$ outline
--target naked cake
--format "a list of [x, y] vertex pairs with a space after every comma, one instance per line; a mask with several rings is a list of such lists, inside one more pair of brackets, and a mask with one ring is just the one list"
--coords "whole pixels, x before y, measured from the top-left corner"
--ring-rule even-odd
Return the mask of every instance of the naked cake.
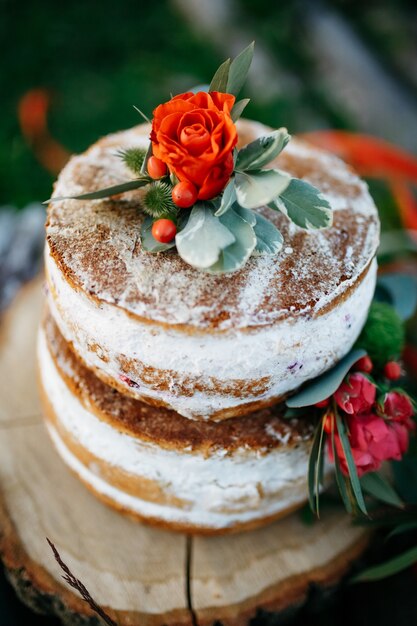
[[236, 119], [242, 107], [229, 92], [222, 76], [205, 92], [181, 94], [155, 109], [153, 121], [99, 140], [83, 154], [72, 158], [59, 176], [47, 213], [45, 263], [48, 296], [39, 337], [40, 384], [47, 426], [59, 454], [80, 479], [106, 503], [141, 520], [188, 532], [212, 533], [248, 529], [286, 514], [306, 501], [309, 458], [319, 403], [290, 416], [284, 400], [345, 360], [362, 331], [375, 290], [379, 219], [365, 183], [341, 160], [302, 141], [290, 140], [286, 129], [273, 130], [256, 122]]

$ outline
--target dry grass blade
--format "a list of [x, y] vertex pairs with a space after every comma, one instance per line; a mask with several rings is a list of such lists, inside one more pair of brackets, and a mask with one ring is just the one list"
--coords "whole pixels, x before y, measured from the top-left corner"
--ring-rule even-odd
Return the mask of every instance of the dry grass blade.
[[52, 550], [55, 559], [64, 573], [63, 578], [72, 588], [78, 591], [83, 599], [98, 616], [102, 619], [104, 623], [110, 626], [117, 626], [116, 622], [110, 618], [108, 614], [97, 604], [81, 581], [73, 575], [68, 566], [63, 561], [55, 545], [47, 537], [47, 541]]

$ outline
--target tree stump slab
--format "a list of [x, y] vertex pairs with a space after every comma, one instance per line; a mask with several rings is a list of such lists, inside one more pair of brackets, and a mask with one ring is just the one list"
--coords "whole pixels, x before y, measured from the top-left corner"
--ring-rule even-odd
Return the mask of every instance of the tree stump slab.
[[326, 514], [323, 520], [310, 526], [305, 525], [296, 513], [265, 528], [244, 534], [220, 537], [188, 537], [139, 524], [111, 510], [94, 498], [64, 465], [52, 446], [43, 424], [36, 384], [36, 334], [42, 307], [41, 279], [23, 289], [2, 320], [0, 329], [0, 550], [6, 570], [20, 597], [37, 611], [59, 616], [64, 624], [93, 626], [101, 623], [86, 603], [62, 578], [62, 573], [46, 541], [47, 537], [55, 544], [63, 560], [84, 584], [92, 596], [120, 626], [184, 625], [209, 624], [219, 620], [228, 625], [246, 624], [258, 609], [279, 612], [304, 601], [311, 583], [326, 586], [336, 583], [365, 548], [369, 537], [363, 528], [353, 526], [342, 510]]

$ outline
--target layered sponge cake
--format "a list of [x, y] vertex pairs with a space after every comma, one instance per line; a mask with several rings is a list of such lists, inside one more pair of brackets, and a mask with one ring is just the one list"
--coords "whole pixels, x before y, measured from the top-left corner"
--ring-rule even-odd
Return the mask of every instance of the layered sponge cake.
[[[276, 161], [279, 168], [307, 181], [321, 189], [334, 211], [333, 228], [306, 232], [288, 221], [285, 216], [266, 208], [260, 210], [281, 230], [286, 244], [278, 256], [252, 257], [242, 269], [230, 275], [208, 275], [189, 266], [173, 251], [157, 256], [142, 250], [139, 233], [142, 217], [138, 211], [141, 189], [110, 199], [84, 202], [69, 200], [55, 202], [48, 208], [46, 262], [50, 310], [64, 338], [72, 344], [82, 362], [107, 384], [151, 406], [169, 408], [190, 419], [219, 421], [277, 403], [306, 381], [328, 369], [348, 352], [363, 326], [374, 291], [376, 272], [375, 256], [379, 234], [377, 211], [364, 183], [340, 160], [294, 139]], [[73, 158], [60, 175], [55, 190], [55, 196], [74, 195], [117, 183], [128, 175], [124, 165], [116, 153], [117, 149], [147, 145], [150, 128], [146, 125], [102, 139], [83, 155]], [[241, 121], [237, 126], [242, 146], [269, 130], [258, 123]]]
[[[48, 430], [63, 460], [106, 503], [137, 518], [177, 530], [212, 533], [251, 528], [285, 514], [304, 503], [307, 497], [307, 469], [313, 429], [309, 415], [286, 418], [284, 399], [309, 380], [329, 369], [351, 349], [365, 322], [375, 287], [379, 223], [376, 209], [364, 183], [341, 160], [295, 139], [277, 159], [275, 166], [318, 187], [333, 208], [333, 227], [306, 232], [266, 206], [259, 210], [283, 233], [284, 246], [277, 256], [252, 256], [238, 272], [222, 275], [206, 274], [187, 265], [174, 250], [155, 255], [143, 250], [140, 237], [142, 190], [135, 190], [103, 200], [57, 200], [48, 207], [45, 262], [48, 291], [46, 312], [39, 338], [40, 381]], [[57, 197], [71, 196], [120, 183], [129, 173], [116, 153], [119, 149], [148, 146], [150, 128], [147, 124], [103, 138], [82, 155], [73, 158], [60, 175], [53, 194]], [[240, 146], [269, 131], [256, 122], [237, 122]]]

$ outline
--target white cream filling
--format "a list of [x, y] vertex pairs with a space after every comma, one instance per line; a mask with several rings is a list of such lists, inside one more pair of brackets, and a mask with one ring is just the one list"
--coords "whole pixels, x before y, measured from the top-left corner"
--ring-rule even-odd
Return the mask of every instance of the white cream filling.
[[176, 451], [163, 449], [157, 445], [144, 442], [117, 430], [88, 411], [72, 393], [61, 377], [48, 350], [44, 333], [39, 333], [38, 352], [42, 383], [57, 418], [68, 433], [82, 446], [99, 459], [134, 476], [142, 477], [155, 481], [168, 494], [187, 501], [188, 505], [183, 509], [177, 507], [152, 503], [129, 495], [110, 485], [101, 478], [94, 462], [87, 468], [68, 450], [53, 426], [48, 427], [58, 450], [66, 463], [98, 492], [104, 494], [115, 502], [145, 517], [154, 517], [165, 521], [180, 522], [215, 528], [219, 528], [272, 515], [306, 500], [307, 490], [306, 478], [310, 443], [306, 441], [300, 442], [297, 448], [279, 448], [263, 453], [247, 449], [239, 449], [228, 455], [226, 450], [216, 451], [207, 458], [190, 450]]
[[[103, 302], [98, 304], [81, 291], [73, 289], [65, 279], [46, 249], [46, 270], [53, 289], [49, 298], [51, 312], [66, 340], [71, 341], [82, 359], [90, 367], [94, 367], [110, 378], [120, 380], [119, 357], [137, 362], [146, 367], [160, 369], [169, 382], [167, 389], [157, 389], [139, 379], [139, 389], [129, 389], [139, 399], [147, 396], [158, 400], [186, 417], [209, 419], [213, 413], [256, 400], [265, 400], [283, 395], [298, 387], [306, 381], [319, 375], [338, 361], [349, 351], [364, 325], [375, 288], [377, 265], [374, 259], [366, 276], [347, 298], [326, 314], [310, 317], [307, 312], [294, 318], [251, 330], [232, 329], [219, 333], [197, 332], [189, 334], [174, 327], [168, 329], [156, 324], [142, 322], [137, 318], [127, 315], [122, 308]], [[212, 387], [210, 377], [226, 384], [240, 384], [242, 391], [240, 397]], [[266, 391], [259, 395], [250, 388], [259, 378], [268, 380]], [[350, 282], [344, 283], [332, 294], [335, 299], [357, 281], [356, 277]], [[92, 345], [100, 346], [108, 360], [101, 360], [99, 350], [92, 351], [87, 348]], [[205, 386], [204, 392], [194, 389], [197, 382]], [[179, 382], [187, 385], [187, 396], [179, 386]], [[135, 381], [135, 373], [126, 372]]]

